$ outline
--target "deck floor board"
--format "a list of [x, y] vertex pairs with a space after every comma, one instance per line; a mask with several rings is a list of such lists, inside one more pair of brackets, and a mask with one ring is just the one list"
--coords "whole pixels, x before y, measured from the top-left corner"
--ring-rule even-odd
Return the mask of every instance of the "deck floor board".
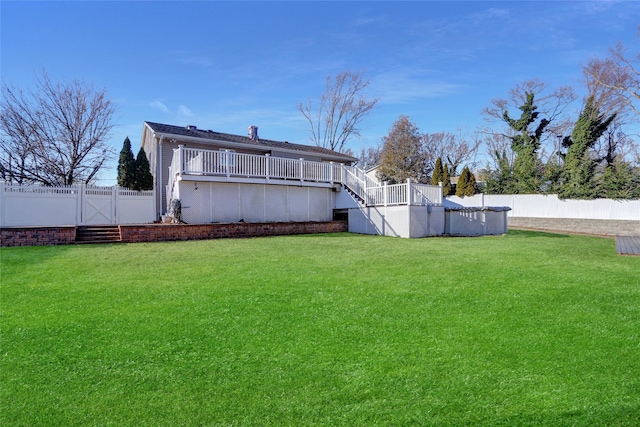
[[640, 236], [616, 236], [616, 250], [618, 254], [623, 255], [640, 255]]

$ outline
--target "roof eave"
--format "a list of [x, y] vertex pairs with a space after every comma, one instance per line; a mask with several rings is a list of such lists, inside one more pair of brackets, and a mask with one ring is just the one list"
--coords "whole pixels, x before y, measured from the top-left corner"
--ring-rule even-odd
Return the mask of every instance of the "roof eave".
[[209, 144], [213, 143], [225, 148], [250, 148], [268, 153], [274, 151], [284, 152], [296, 155], [303, 158], [302, 154], [312, 157], [321, 157], [324, 159], [335, 161], [342, 163], [353, 162], [358, 159], [345, 155], [336, 155], [328, 153], [322, 153], [310, 151], [306, 151], [277, 147], [263, 146], [229, 141], [213, 138], [209, 138], [195, 137], [177, 134], [155, 131], [145, 121], [145, 130], [149, 129], [157, 138], [161, 138], [166, 140], [173, 139], [180, 141]]

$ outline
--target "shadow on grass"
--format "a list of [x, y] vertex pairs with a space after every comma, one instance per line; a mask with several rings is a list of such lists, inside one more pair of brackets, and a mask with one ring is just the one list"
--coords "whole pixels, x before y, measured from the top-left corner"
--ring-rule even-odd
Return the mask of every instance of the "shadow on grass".
[[27, 246], [0, 247], [0, 258], [2, 265], [8, 265], [13, 262], [24, 265], [36, 264], [54, 258], [64, 257], [67, 252], [76, 250], [82, 248], [88, 250], [95, 248], [105, 248], [119, 243], [113, 244], [87, 245], [64, 244], [66, 245]]
[[524, 414], [512, 416], [499, 420], [491, 420], [491, 424], [508, 426], [523, 425], [568, 426], [584, 425], [615, 426], [636, 426], [640, 425], [640, 406], [616, 406], [618, 407], [600, 408], [589, 410], [578, 410], [559, 413]]
[[509, 230], [508, 233], [509, 236], [520, 237], [524, 237], [528, 238], [533, 237], [562, 238], [567, 238], [571, 236], [567, 234], [545, 232], [541, 231], [523, 230]]
[[324, 233], [302, 234], [298, 234], [306, 237], [315, 238], [343, 238], [347, 236], [349, 237], [362, 236], [370, 236], [372, 235], [359, 234], [355, 233], [343, 232], [333, 232], [329, 233]]

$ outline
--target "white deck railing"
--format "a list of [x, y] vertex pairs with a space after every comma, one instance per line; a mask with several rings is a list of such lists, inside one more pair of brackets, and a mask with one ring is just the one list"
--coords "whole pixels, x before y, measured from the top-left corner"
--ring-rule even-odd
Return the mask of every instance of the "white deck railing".
[[337, 163], [308, 161], [303, 159], [292, 159], [262, 155], [244, 154], [226, 150], [207, 150], [186, 148], [181, 146], [174, 150], [172, 162], [169, 168], [169, 179], [167, 187], [167, 205], [173, 197], [175, 182], [183, 175], [195, 175], [228, 178], [250, 178], [270, 180], [293, 180], [297, 181], [344, 185], [363, 203], [368, 206], [411, 205], [442, 205], [442, 188], [438, 186], [412, 183], [409, 179], [406, 183], [390, 185], [382, 184], [368, 176], [362, 169]]
[[407, 183], [388, 185], [380, 185], [373, 187], [367, 188], [366, 195], [366, 204], [372, 206], [414, 205], [422, 206], [433, 205], [442, 205], [442, 188], [438, 186], [414, 183], [407, 179]]
[[372, 196], [370, 193], [370, 189], [381, 186], [381, 183], [373, 179], [366, 174], [364, 170], [351, 166], [343, 166], [343, 180], [341, 183], [350, 189], [362, 201], [367, 205], [371, 205]]
[[443, 194], [441, 185], [430, 185], [414, 183], [411, 183], [412, 195], [412, 204], [423, 205], [443, 205]]
[[170, 171], [174, 176], [187, 175], [219, 176], [249, 178], [279, 179], [331, 183], [341, 183], [341, 164], [333, 163], [308, 161], [303, 159], [292, 159], [262, 155], [242, 154], [226, 150], [222, 151], [193, 149], [181, 147], [175, 150]]

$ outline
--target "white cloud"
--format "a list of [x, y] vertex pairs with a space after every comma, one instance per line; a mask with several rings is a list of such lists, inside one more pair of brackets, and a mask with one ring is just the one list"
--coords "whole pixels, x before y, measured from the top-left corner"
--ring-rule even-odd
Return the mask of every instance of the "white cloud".
[[170, 111], [169, 110], [168, 107], [161, 102], [159, 101], [154, 101], [149, 104], [150, 107], [161, 111], [166, 113]]
[[381, 102], [388, 104], [398, 104], [410, 102], [422, 99], [436, 98], [458, 92], [460, 89], [460, 85], [445, 81], [440, 81], [428, 76], [429, 72], [424, 70], [391, 70], [384, 73], [378, 74], [371, 79], [371, 88], [375, 96], [380, 98]]
[[487, 21], [502, 20], [511, 16], [508, 10], [496, 8], [491, 8], [487, 10], [473, 15], [472, 14], [472, 19], [475, 25], [483, 25], [487, 24]]
[[180, 105], [178, 108], [178, 112], [179, 114], [184, 116], [191, 117], [194, 115], [192, 111], [187, 107], [183, 105]]

